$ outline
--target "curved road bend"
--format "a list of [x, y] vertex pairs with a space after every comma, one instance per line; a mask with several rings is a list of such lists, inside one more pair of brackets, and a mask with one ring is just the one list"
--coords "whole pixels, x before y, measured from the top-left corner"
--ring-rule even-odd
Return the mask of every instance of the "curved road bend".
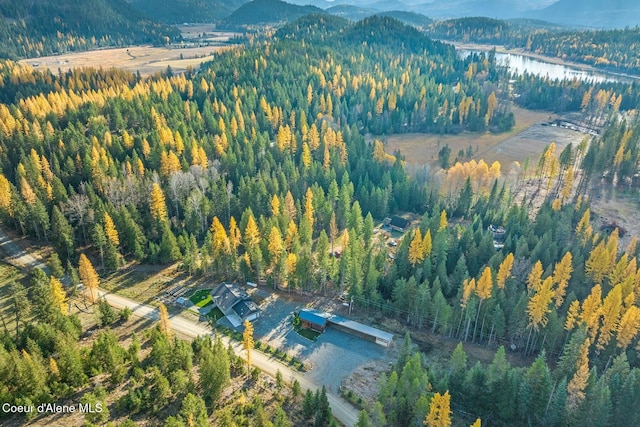
[[[304, 391], [308, 389], [314, 391], [321, 388], [322, 384], [315, 384], [301, 373], [290, 368], [279, 361], [258, 351], [252, 351], [253, 364], [266, 373], [275, 377], [277, 370], [281, 371], [283, 377], [292, 380], [297, 379]], [[46, 263], [38, 259], [23, 249], [6, 234], [0, 226], [0, 249], [5, 255], [5, 261], [19, 268], [31, 269], [36, 267], [47, 268]], [[99, 294], [104, 297], [114, 308], [122, 309], [129, 306], [134, 315], [154, 320], [158, 319], [158, 313], [156, 308], [130, 299], [100, 290]], [[327, 391], [327, 396], [333, 415], [346, 426], [351, 427], [357, 423], [358, 411], [349, 403], [338, 395]], [[212, 329], [207, 326], [188, 320], [179, 316], [172, 316], [171, 321], [172, 329], [179, 333], [192, 338], [199, 336], [209, 335], [213, 333]], [[236, 354], [245, 357], [240, 343], [231, 342]], [[230, 341], [228, 337], [221, 336], [226, 347]]]

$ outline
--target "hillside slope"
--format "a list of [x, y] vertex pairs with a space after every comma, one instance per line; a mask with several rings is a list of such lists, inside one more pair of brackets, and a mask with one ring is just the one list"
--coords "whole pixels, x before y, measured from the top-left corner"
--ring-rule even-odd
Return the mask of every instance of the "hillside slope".
[[167, 38], [171, 39], [179, 37], [179, 32], [175, 29], [151, 21], [123, 0], [41, 0], [26, 2], [16, 2], [9, 0], [0, 0], [0, 57], [31, 57], [95, 47], [114, 46], [142, 43], [151, 44], [166, 44]]
[[551, 22], [577, 26], [582, 26], [604, 28], [623, 28], [627, 26], [635, 26], [640, 24], [640, 3], [635, 0], [610, 0], [606, 2], [599, 0], [561, 0], [553, 4], [542, 10], [533, 12], [531, 17], [543, 19]]
[[131, 0], [131, 5], [135, 8], [156, 21], [171, 24], [203, 22], [211, 22], [222, 19], [228, 16], [235, 10], [247, 1], [245, 0]]
[[243, 5], [224, 20], [229, 25], [251, 25], [284, 22], [290, 22], [302, 16], [315, 13], [326, 13], [322, 10], [314, 6], [300, 6], [278, 0], [255, 0]]

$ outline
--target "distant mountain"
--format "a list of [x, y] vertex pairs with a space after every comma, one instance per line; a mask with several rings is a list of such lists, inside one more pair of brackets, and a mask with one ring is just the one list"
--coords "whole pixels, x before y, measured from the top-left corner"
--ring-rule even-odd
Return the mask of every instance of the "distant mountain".
[[272, 23], [289, 22], [305, 15], [317, 13], [321, 14], [326, 13], [321, 9], [314, 6], [300, 6], [278, 0], [255, 0], [241, 6], [223, 21], [229, 25], [251, 25]]
[[395, 11], [391, 11], [378, 13], [377, 15], [381, 16], [385, 16], [393, 18], [405, 24], [420, 28], [425, 28], [432, 24], [434, 20], [422, 14], [413, 12], [405, 11]]
[[325, 12], [337, 16], [353, 21], [357, 21], [365, 18], [374, 14], [379, 11], [373, 9], [369, 9], [351, 5], [337, 5], [325, 9]]
[[213, 22], [227, 17], [235, 10], [248, 0], [130, 0], [130, 4], [136, 9], [140, 11], [154, 20], [168, 24]]
[[635, 26], [640, 25], [640, 2], [636, 0], [560, 0], [542, 10], [532, 12], [529, 17], [542, 19], [552, 22], [575, 26], [579, 26], [603, 28], [623, 28], [627, 26]]
[[81, 50], [97, 47], [136, 44], [161, 44], [171, 39], [176, 39], [180, 37], [177, 29], [156, 23], [150, 20], [123, 0], [34, 0], [28, 1], [0, 0], [0, 46], [0, 56], [13, 58], [38, 56], [75, 50]]

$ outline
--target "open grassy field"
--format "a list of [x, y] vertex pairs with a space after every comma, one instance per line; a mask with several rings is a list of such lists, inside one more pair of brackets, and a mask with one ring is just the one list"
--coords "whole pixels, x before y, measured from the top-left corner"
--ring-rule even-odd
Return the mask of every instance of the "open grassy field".
[[542, 152], [545, 146], [552, 142], [556, 142], [558, 154], [569, 142], [579, 143], [585, 135], [566, 129], [540, 125], [556, 118], [553, 114], [546, 112], [538, 112], [512, 107], [516, 118], [516, 125], [512, 131], [499, 134], [466, 132], [458, 135], [403, 134], [387, 136], [385, 142], [386, 151], [392, 154], [399, 150], [405, 157], [408, 163], [419, 165], [429, 164], [434, 166], [438, 164], [438, 153], [443, 146], [448, 145], [451, 150], [451, 161], [453, 161], [461, 149], [466, 153], [470, 146], [473, 152], [472, 158], [478, 160], [483, 159], [489, 164], [496, 160], [500, 162], [504, 171], [515, 161], [522, 162], [528, 157], [535, 162]]
[[135, 72], [139, 71], [141, 75], [146, 76], [166, 70], [167, 66], [171, 66], [174, 72], [184, 72], [190, 67], [198, 69], [201, 63], [212, 60], [211, 55], [216, 52], [231, 47], [221, 46], [213, 46], [174, 48], [143, 46], [133, 46], [128, 48], [105, 49], [28, 59], [20, 61], [38, 68], [46, 68], [54, 72], [58, 70], [65, 71], [74, 68], [82, 67], [107, 68], [115, 67]]

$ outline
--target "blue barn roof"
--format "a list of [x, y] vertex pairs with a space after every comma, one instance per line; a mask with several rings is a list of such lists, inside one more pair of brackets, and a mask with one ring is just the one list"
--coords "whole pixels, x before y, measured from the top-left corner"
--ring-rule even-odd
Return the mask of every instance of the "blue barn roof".
[[326, 313], [312, 309], [301, 309], [299, 315], [299, 320], [304, 321], [317, 325], [326, 326], [326, 324], [330, 315]]

